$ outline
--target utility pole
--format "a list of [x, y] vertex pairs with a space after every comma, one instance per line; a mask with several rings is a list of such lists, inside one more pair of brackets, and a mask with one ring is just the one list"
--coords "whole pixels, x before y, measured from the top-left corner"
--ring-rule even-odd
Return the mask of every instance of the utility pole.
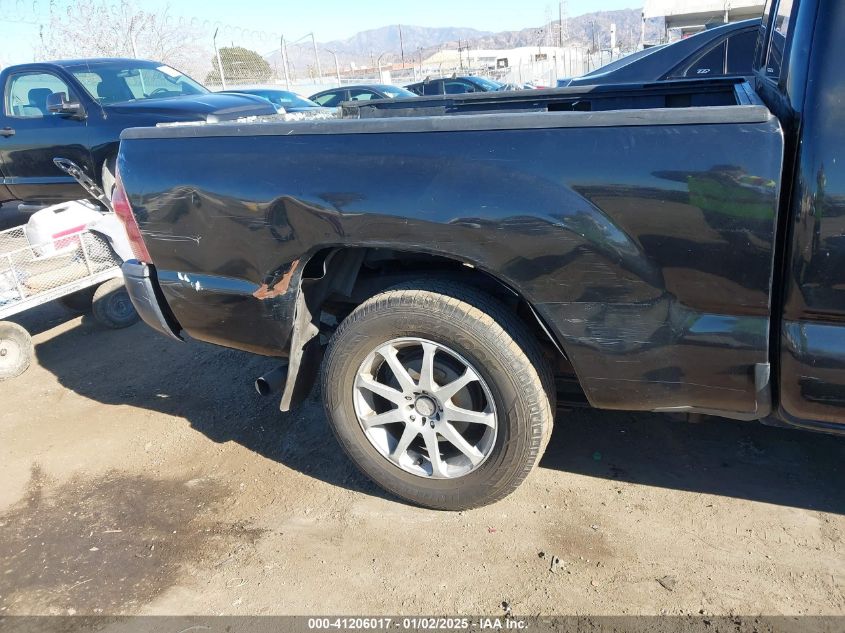
[[402, 28], [399, 23], [398, 28], [400, 42], [401, 60], [402, 64], [402, 68], [405, 69], [405, 59], [404, 46]]
[[287, 90], [290, 90], [290, 78], [286, 46], [284, 35], [281, 35], [281, 51], [283, 67], [284, 76]]
[[646, 21], [645, 14], [644, 11], [642, 15], [641, 26], [640, 43], [642, 48], [646, 47], [645, 46], [645, 37]]
[[563, 11], [563, 4], [562, 0], [559, 4], [559, 29], [558, 27], [559, 35], [559, 48], [563, 49], [564, 34]]
[[224, 70], [219, 50], [216, 43], [216, 39], [218, 34], [219, 29], [216, 29], [214, 33], [213, 39], [213, 43], [220, 73], [221, 83], [223, 90], [226, 90], [226, 86]]
[[318, 50], [317, 48], [315, 36], [313, 30], [311, 34], [312, 41], [315, 57], [318, 77], [318, 81], [322, 76], [322, 72], [321, 67]]

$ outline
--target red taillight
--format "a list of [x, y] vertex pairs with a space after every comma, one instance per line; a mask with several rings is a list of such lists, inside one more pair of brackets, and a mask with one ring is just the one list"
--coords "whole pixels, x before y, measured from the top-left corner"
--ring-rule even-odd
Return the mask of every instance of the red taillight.
[[140, 229], [127, 197], [119, 172], [116, 177], [116, 182], [112, 197], [112, 203], [115, 213], [122, 222], [125, 228], [133, 254], [140, 262], [147, 263], [151, 263], [151, 258], [141, 234]]
[[[86, 229], [86, 225], [79, 225], [81, 226], [74, 227], [52, 234], [52, 240], [53, 238], [55, 248], [62, 249], [69, 247], [79, 245], [79, 237], [77, 234]], [[72, 235], [74, 237], [66, 237]], [[61, 238], [68, 238], [66, 239], [59, 239]]]

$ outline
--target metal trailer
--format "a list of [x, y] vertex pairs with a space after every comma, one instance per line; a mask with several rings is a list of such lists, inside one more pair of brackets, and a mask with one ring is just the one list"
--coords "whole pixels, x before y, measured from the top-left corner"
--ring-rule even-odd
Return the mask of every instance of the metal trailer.
[[[105, 221], [101, 232], [94, 225], [71, 233], [59, 235], [50, 240], [32, 243], [24, 225], [0, 232], [0, 380], [16, 377], [26, 371], [34, 355], [34, 349], [31, 337], [24, 327], [4, 319], [54, 300], [59, 300], [70, 309], [82, 312], [91, 309], [95, 319], [104, 326], [117, 329], [136, 323], [138, 317], [124, 288], [121, 270], [122, 258], [118, 253], [123, 251], [119, 236], [114, 235], [114, 222]], [[92, 196], [111, 210], [110, 203], [101, 190], [70, 161], [55, 159], [57, 166], [74, 176]]]

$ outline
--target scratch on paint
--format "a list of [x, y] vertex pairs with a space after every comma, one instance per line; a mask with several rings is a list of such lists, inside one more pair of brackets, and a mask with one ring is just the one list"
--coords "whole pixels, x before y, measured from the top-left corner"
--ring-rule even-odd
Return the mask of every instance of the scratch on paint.
[[193, 242], [199, 245], [202, 236], [191, 236], [175, 235], [164, 233], [160, 233], [152, 231], [142, 231], [143, 235], [152, 239], [162, 241], [187, 242]]
[[300, 260], [296, 260], [291, 263], [290, 268], [278, 281], [274, 283], [272, 287], [266, 283], [261, 285], [252, 295], [259, 300], [268, 300], [283, 295], [289, 290], [290, 284], [294, 274], [298, 267]]
[[200, 292], [203, 288], [200, 281], [192, 281], [190, 277], [187, 273], [179, 272], [177, 274], [177, 278], [182, 282], [188, 286], [193, 288], [196, 292]]

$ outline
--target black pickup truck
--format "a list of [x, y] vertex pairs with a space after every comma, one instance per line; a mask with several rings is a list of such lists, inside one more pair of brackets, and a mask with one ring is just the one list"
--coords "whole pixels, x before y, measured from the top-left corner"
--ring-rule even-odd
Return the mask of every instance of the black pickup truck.
[[138, 256], [124, 268], [130, 294], [145, 322], [174, 339], [187, 332], [192, 338], [279, 358], [281, 368], [257, 382], [262, 391], [281, 390], [282, 410], [292, 408], [310, 389], [321, 368], [324, 408], [341, 446], [358, 466], [384, 488], [426, 507], [456, 509], [492, 502], [514, 489], [535, 465], [550, 434], [556, 405], [723, 416], [837, 432], [845, 431], [845, 69], [830, 60], [845, 60], [845, 4], [836, 0], [768, 0], [758, 39], [753, 85], [740, 78], [413, 99], [394, 103], [349, 104], [345, 119], [321, 122], [196, 125], [129, 130], [122, 135], [116, 203]]
[[207, 89], [180, 72], [159, 62], [128, 59], [106, 59], [100, 58], [35, 63], [6, 67], [0, 75], [0, 84], [3, 90], [3, 106], [0, 110], [0, 202], [16, 199], [35, 204], [68, 201], [87, 195], [75, 180], [54, 167], [53, 158], [60, 157], [74, 161], [110, 195], [114, 181], [114, 164], [121, 132], [128, 127], [153, 126], [158, 123], [180, 121], [216, 121], [252, 115], [274, 114], [275, 110], [264, 100], [254, 96], [210, 93]]

